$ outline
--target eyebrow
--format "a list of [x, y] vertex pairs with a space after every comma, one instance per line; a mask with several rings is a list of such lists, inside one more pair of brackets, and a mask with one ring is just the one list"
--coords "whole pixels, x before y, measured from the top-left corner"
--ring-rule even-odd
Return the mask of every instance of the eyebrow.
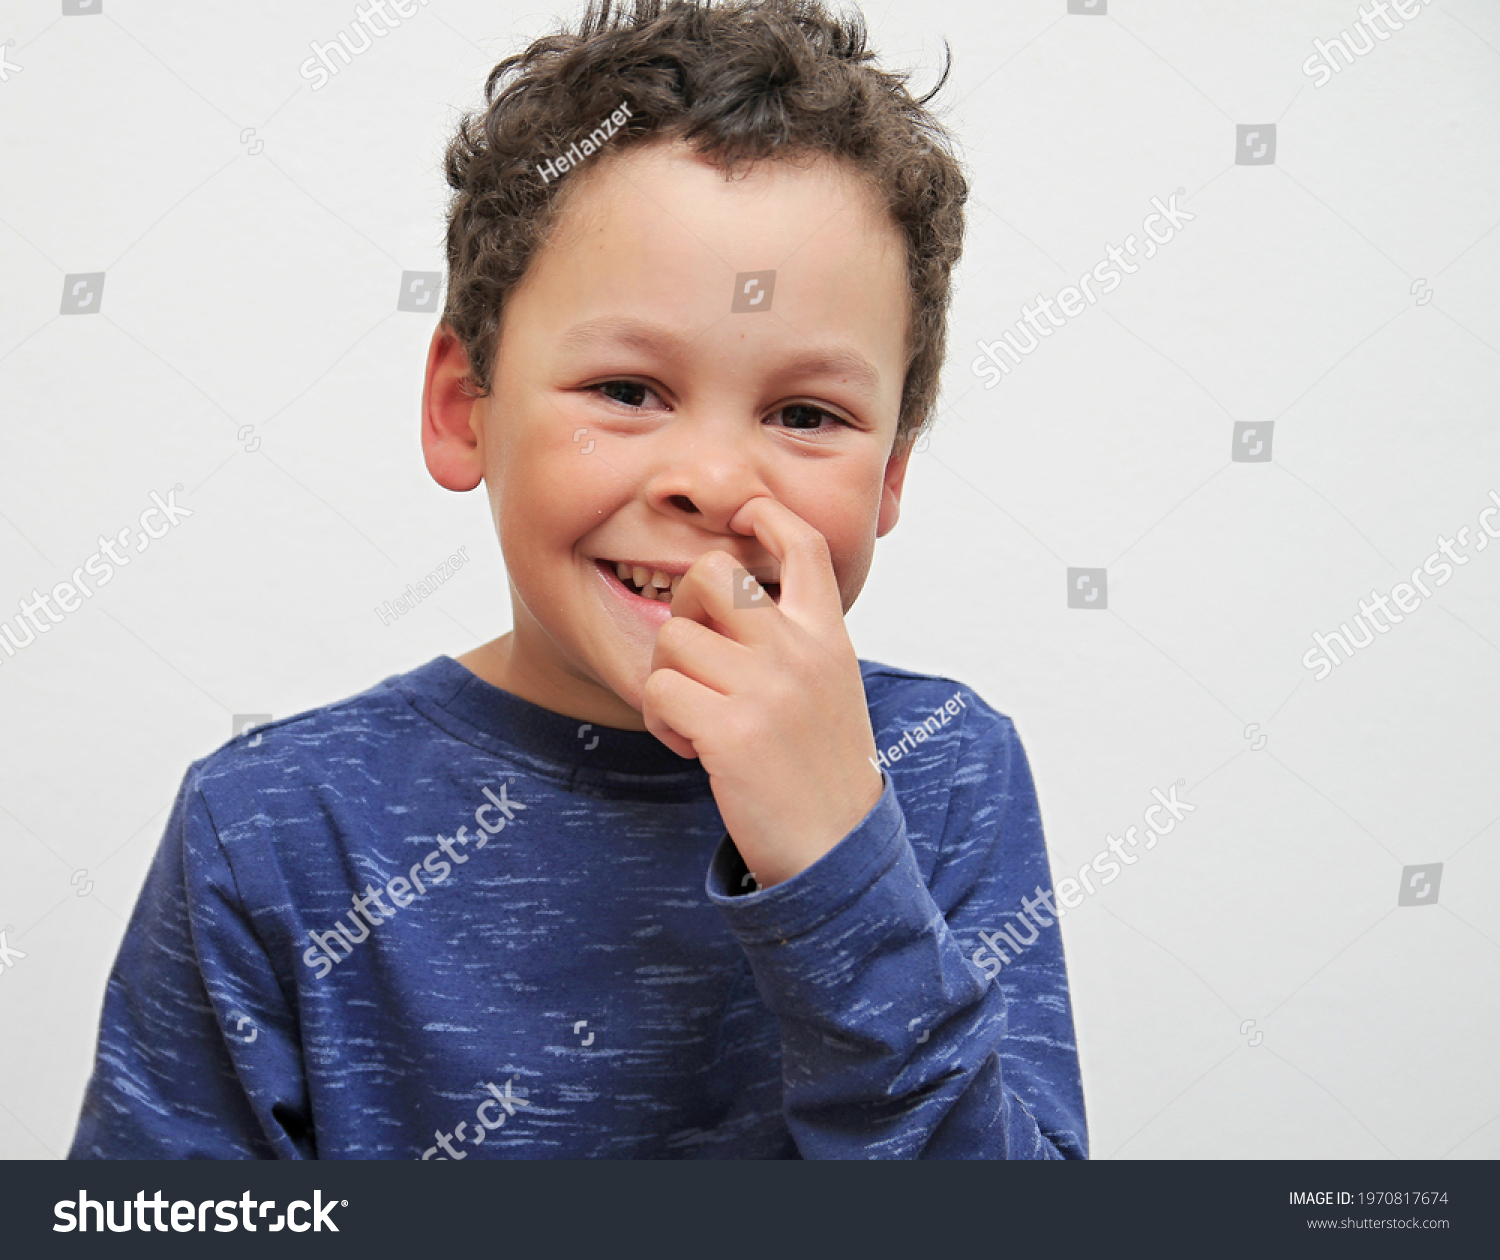
[[[629, 316], [617, 316], [588, 320], [574, 326], [561, 336], [558, 345], [565, 351], [611, 344], [670, 359], [685, 350], [690, 341], [661, 326]], [[832, 375], [849, 378], [854, 385], [870, 393], [877, 392], [881, 374], [866, 358], [847, 347], [810, 347], [796, 354], [780, 366], [785, 372], [800, 376]]]

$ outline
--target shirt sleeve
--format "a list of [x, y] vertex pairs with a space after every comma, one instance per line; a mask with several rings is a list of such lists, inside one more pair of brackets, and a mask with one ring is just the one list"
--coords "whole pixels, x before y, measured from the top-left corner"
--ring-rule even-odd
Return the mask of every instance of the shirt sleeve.
[[[1087, 1157], [1086, 1121], [1060, 930], [1041, 905], [1023, 917], [1023, 899], [1052, 889], [1032, 776], [1012, 724], [976, 698], [945, 767], [929, 767], [910, 791], [929, 798], [939, 772], [952, 790], [930, 877], [924, 880], [889, 771], [880, 800], [856, 829], [810, 867], [773, 888], [736, 896], [746, 867], [726, 834], [710, 866], [707, 888], [748, 957], [760, 994], [781, 1024], [785, 1113], [803, 1158], [1059, 1159]], [[1023, 950], [995, 930], [1018, 920], [1037, 935]], [[985, 955], [980, 931], [1007, 947], [1004, 961]]]
[[187, 1159], [311, 1158], [315, 1155], [295, 1021], [281, 985], [244, 909], [203, 796], [194, 787], [196, 765], [185, 778], [107, 983], [95, 1066], [85, 1097], [69, 1159]]

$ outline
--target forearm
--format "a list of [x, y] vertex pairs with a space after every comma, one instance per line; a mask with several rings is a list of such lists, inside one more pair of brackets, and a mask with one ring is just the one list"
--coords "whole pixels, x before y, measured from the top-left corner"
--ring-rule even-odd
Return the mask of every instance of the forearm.
[[848, 840], [797, 879], [749, 898], [730, 897], [740, 868], [731, 845], [721, 849], [710, 877], [710, 893], [723, 903], [752, 967], [761, 993], [781, 1023], [787, 1122], [805, 1158], [1056, 1158], [1083, 1154], [1067, 1118], [1034, 1114], [1053, 1100], [1034, 1088], [1031, 1106], [1006, 1081], [1007, 1002], [1001, 989], [970, 963], [924, 883], [890, 787], [869, 817]]

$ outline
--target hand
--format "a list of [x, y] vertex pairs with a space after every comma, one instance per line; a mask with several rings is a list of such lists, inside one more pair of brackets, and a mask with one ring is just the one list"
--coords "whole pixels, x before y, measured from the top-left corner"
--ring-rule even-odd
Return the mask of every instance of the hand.
[[780, 564], [780, 603], [765, 595], [747, 607], [735, 607], [734, 573], [741, 563], [725, 551], [708, 551], [694, 562], [672, 598], [672, 617], [659, 630], [641, 710], [647, 729], [680, 755], [702, 761], [728, 833], [761, 887], [776, 885], [811, 865], [855, 828], [879, 800], [883, 784], [858, 661], [844, 624], [842, 603], [826, 540], [817, 530], [770, 497], [749, 499], [729, 522], [736, 533], [752, 533]]

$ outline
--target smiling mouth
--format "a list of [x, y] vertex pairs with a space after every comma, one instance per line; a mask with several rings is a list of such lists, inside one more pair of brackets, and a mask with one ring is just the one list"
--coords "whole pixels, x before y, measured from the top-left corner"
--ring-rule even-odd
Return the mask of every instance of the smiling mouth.
[[[683, 573], [669, 573], [661, 569], [627, 562], [598, 559], [596, 562], [600, 568], [616, 577], [629, 593], [648, 600], [669, 604], [683, 579]], [[779, 601], [780, 585], [775, 582], [761, 582], [761, 585], [773, 602]]]

